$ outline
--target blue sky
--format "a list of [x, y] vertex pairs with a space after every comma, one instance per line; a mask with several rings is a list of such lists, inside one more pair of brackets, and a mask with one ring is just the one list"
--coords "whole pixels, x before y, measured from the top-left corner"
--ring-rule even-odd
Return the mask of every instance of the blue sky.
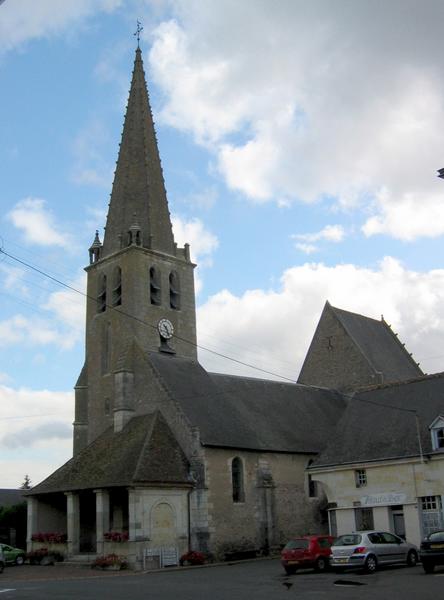
[[[370, 1], [330, 1], [210, 0], [63, 0], [7, 0], [0, 4], [0, 182], [0, 233], [3, 250], [82, 291], [89, 247], [96, 229], [103, 230], [134, 57], [136, 19], [143, 21], [141, 44], [176, 238], [180, 245], [189, 241], [196, 262], [199, 344], [295, 380], [325, 301], [376, 318], [383, 314], [427, 372], [441, 371], [444, 363], [443, 271], [444, 182], [436, 177], [436, 170], [444, 165], [444, 81], [442, 24], [444, 4], [431, 0], [422, 6], [412, 0], [393, 0], [383, 8]], [[0, 262], [0, 487], [15, 487], [27, 472], [35, 484], [70, 456], [74, 385], [84, 359], [84, 299], [3, 255]], [[209, 369], [258, 376], [262, 374], [201, 351], [200, 360]]]

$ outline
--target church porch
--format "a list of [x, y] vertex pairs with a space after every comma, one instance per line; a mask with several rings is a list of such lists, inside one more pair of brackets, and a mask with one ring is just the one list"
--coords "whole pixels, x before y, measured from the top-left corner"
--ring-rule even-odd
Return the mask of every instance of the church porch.
[[28, 498], [28, 534], [27, 547], [28, 551], [46, 548], [50, 551], [59, 552], [69, 559], [84, 556], [90, 560], [97, 556], [113, 554], [124, 557], [131, 567], [140, 568], [146, 551], [156, 552], [166, 548], [175, 548], [178, 558], [189, 550], [189, 490], [185, 488], [121, 488], [86, 490], [75, 492], [60, 493]]

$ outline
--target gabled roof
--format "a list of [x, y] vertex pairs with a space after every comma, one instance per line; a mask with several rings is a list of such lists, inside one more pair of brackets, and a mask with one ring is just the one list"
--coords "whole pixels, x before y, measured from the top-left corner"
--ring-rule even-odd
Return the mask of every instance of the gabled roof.
[[131, 485], [176, 484], [188, 484], [188, 464], [185, 456], [160, 412], [132, 418], [121, 432], [115, 433], [111, 427], [82, 451], [61, 467], [41, 483], [33, 488], [27, 495], [31, 495], [51, 492], [127, 486]]
[[375, 319], [334, 307], [327, 303], [331, 311], [335, 315], [375, 372], [381, 373], [383, 382], [398, 381], [406, 380], [423, 375], [422, 371], [388, 325], [383, 319], [379, 321]]
[[164, 181], [151, 109], [144, 74], [141, 50], [137, 47], [131, 85], [109, 208], [101, 258], [121, 249], [120, 235], [125, 245], [129, 229], [136, 224], [140, 227], [142, 246], [174, 255], [174, 241]]
[[[378, 386], [355, 394], [337, 425], [335, 434], [317, 459], [313, 463], [313, 467], [341, 465], [416, 456], [420, 456], [420, 443], [424, 454], [434, 453], [429, 426], [438, 414], [442, 414], [444, 410], [444, 373], [435, 374], [408, 381]], [[416, 414], [418, 418], [419, 432], [418, 436]]]
[[228, 447], [263, 451], [317, 453], [324, 447], [328, 437], [346, 406], [346, 400], [341, 394], [333, 391], [296, 384], [242, 377], [207, 373], [199, 363], [189, 359], [158, 353], [149, 353], [149, 359], [172, 398], [178, 403], [191, 425], [199, 427], [202, 444], [207, 446]]

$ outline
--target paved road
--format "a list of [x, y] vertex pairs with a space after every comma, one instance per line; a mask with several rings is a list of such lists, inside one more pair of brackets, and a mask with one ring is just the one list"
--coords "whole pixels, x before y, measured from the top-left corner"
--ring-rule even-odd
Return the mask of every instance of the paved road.
[[435, 575], [425, 575], [421, 567], [410, 568], [398, 567], [382, 570], [373, 575], [364, 575], [359, 573], [339, 575], [332, 573], [318, 574], [308, 571], [298, 573], [290, 577], [284, 575], [277, 560], [265, 560], [241, 564], [217, 566], [206, 568], [156, 572], [145, 574], [130, 574], [97, 576], [91, 577], [89, 572], [78, 571], [71, 576], [67, 570], [63, 579], [55, 578], [56, 572], [44, 567], [47, 579], [19, 579], [19, 570], [27, 567], [9, 568], [0, 577], [0, 600], [67, 600], [71, 599], [92, 600], [292, 600], [311, 600], [315, 599], [344, 600], [439, 600], [443, 598], [444, 570], [437, 570]]

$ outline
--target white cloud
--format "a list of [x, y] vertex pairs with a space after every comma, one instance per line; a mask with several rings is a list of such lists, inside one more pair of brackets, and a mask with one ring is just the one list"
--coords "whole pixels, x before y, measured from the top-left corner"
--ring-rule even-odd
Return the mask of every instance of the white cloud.
[[369, 217], [361, 229], [367, 237], [379, 234], [385, 234], [406, 241], [411, 241], [419, 237], [427, 237], [434, 238], [444, 234], [444, 184], [443, 189], [426, 195], [419, 190], [413, 190], [398, 197], [386, 188], [381, 189], [375, 200], [375, 209], [376, 215]]
[[[198, 341], [202, 345], [240, 360], [296, 380], [324, 304], [327, 299], [335, 306], [379, 319], [382, 313], [425, 370], [431, 372], [444, 370], [444, 353], [440, 349], [444, 347], [444, 319], [442, 311], [444, 300], [444, 270], [434, 270], [427, 273], [406, 270], [399, 261], [387, 256], [376, 269], [364, 268], [350, 264], [328, 267], [322, 264], [310, 263], [289, 269], [282, 275], [280, 290], [250, 290], [238, 297], [225, 290], [211, 297], [198, 311]], [[223, 372], [240, 373], [261, 377], [261, 373], [234, 364], [201, 350], [200, 359], [206, 368]]]
[[175, 240], [180, 247], [186, 243], [190, 244], [191, 260], [197, 263], [198, 266], [195, 272], [195, 285], [196, 293], [199, 293], [202, 288], [202, 281], [200, 275], [201, 269], [212, 265], [212, 260], [211, 255], [217, 248], [219, 243], [217, 237], [206, 229], [202, 221], [196, 218], [188, 221], [175, 214], [172, 218], [172, 222]]
[[36, 2], [29, 2], [29, 0], [9, 0], [1, 6], [0, 33], [0, 51], [8, 51], [31, 40], [61, 34], [74, 24], [80, 24], [87, 18], [98, 12], [111, 12], [122, 5], [122, 0], [62, 0], [40, 0]]
[[[74, 410], [74, 392], [62, 392], [24, 388], [15, 388], [0, 384], [0, 403], [2, 407], [2, 416], [0, 420], [0, 444], [1, 450], [0, 469], [3, 487], [17, 487], [23, 479], [27, 472], [35, 485], [72, 456], [72, 425]], [[32, 448], [32, 457], [28, 454]]]
[[23, 269], [4, 264], [0, 264], [0, 272], [3, 272], [5, 275], [3, 282], [4, 288], [7, 290], [18, 290], [22, 295], [27, 295], [28, 289], [26, 285], [23, 280], [25, 273]]
[[[0, 346], [5, 348], [11, 345], [24, 343], [28, 346], [45, 346], [52, 344], [64, 350], [70, 349], [84, 336], [86, 298], [81, 294], [69, 289], [63, 289], [50, 293], [45, 302], [40, 308], [50, 313], [52, 318], [34, 317], [30, 318], [21, 314], [17, 314], [0, 322]], [[86, 288], [86, 274], [81, 274], [78, 279], [69, 283], [73, 288], [84, 293]]]
[[[444, 144], [439, 124], [444, 121], [444, 82], [441, 63], [444, 47], [441, 24], [444, 19], [444, 4], [438, 0], [430, 0], [426, 5], [410, 0], [395, 0], [384, 6], [367, 0], [357, 3], [324, 0], [308, 3], [297, 0], [284, 0], [272, 6], [268, 0], [241, 4], [235, 0], [203, 3], [197, 0], [175, 0], [175, 20], [165, 21], [154, 31], [150, 59], [152, 74], [167, 96], [160, 117], [173, 126], [185, 130], [214, 152], [219, 169], [229, 187], [238, 190], [256, 202], [276, 201], [280, 205], [295, 201], [312, 202], [326, 198], [341, 208], [362, 208], [374, 200], [364, 230], [367, 236], [382, 233], [403, 239], [442, 235], [442, 218], [438, 198], [444, 195], [443, 182], [435, 182], [435, 170], [443, 166]], [[438, 217], [431, 228], [425, 224], [431, 213]]]
[[84, 295], [86, 292], [86, 274], [82, 273], [77, 279], [68, 284], [75, 289], [63, 289], [51, 293], [46, 303], [43, 308], [53, 313], [52, 319], [59, 326], [57, 341], [62, 348], [69, 349], [83, 337], [85, 324], [86, 299]]
[[318, 247], [313, 243], [321, 241], [326, 241], [336, 243], [343, 241], [345, 234], [345, 229], [340, 225], [328, 225], [318, 232], [301, 234], [293, 234], [291, 239], [299, 240], [295, 243], [295, 247], [307, 254], [310, 254], [318, 250]]
[[29, 197], [17, 203], [7, 216], [14, 226], [22, 231], [27, 242], [31, 244], [35, 244], [43, 246], [58, 246], [68, 248], [72, 245], [71, 235], [61, 232], [60, 228], [56, 223], [52, 212], [46, 208], [46, 202], [42, 199]]

